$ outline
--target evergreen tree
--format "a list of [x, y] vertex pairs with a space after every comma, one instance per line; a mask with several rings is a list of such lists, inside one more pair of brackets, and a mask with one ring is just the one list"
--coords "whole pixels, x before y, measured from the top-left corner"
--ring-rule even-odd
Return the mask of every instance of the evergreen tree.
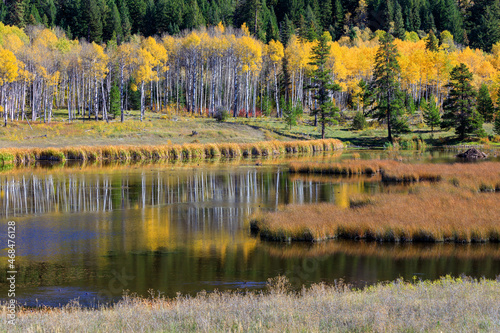
[[[396, 3], [396, 7], [394, 21], [394, 37], [403, 40], [405, 39], [405, 35], [406, 31], [404, 26], [404, 22], [402, 13], [402, 9], [401, 5], [397, 2]], [[409, 31], [413, 31], [415, 30], [411, 30]]]
[[188, 5], [187, 10], [185, 13], [184, 17], [184, 21], [183, 28], [190, 29], [198, 28], [205, 25], [205, 21], [203, 15], [202, 15], [196, 0], [191, 0]]
[[425, 9], [424, 10], [424, 19], [422, 25], [423, 30], [428, 31], [432, 30], [435, 31], [436, 29], [434, 18], [434, 15], [433, 15], [431, 10], [427, 8]]
[[314, 98], [316, 101], [317, 108], [312, 110], [312, 114], [318, 117], [321, 124], [321, 133], [323, 140], [325, 137], [325, 131], [326, 125], [336, 122], [337, 114], [339, 110], [332, 101], [331, 94], [336, 91], [341, 91], [340, 85], [332, 83], [332, 77], [331, 72], [326, 66], [330, 51], [330, 47], [329, 43], [332, 39], [328, 32], [324, 32], [319, 38], [317, 44], [312, 49], [312, 55], [310, 65], [315, 67], [311, 77], [312, 84], [310, 88], [314, 93]]
[[84, 27], [86, 27], [85, 36], [88, 41], [93, 41], [99, 44], [102, 40], [103, 29], [101, 11], [98, 5], [97, 0], [89, 0], [84, 2], [83, 19]]
[[365, 117], [369, 115], [372, 111], [371, 108], [373, 105], [375, 101], [375, 95], [369, 84], [365, 81], [362, 78], [358, 84], [358, 85], [361, 91], [360, 92], [358, 97], [362, 106], [362, 112]]
[[295, 34], [295, 28], [293, 22], [289, 19], [288, 15], [285, 14], [284, 20], [281, 24], [280, 30], [281, 40], [285, 45], [289, 43], [288, 42], [291, 36]]
[[158, 30], [156, 20], [156, 8], [155, 4], [153, 0], [147, 0], [146, 10], [143, 17], [143, 23], [141, 31], [146, 37], [152, 36], [156, 34]]
[[500, 41], [500, 4], [499, 0], [496, 0], [489, 6], [487, 8], [482, 21], [483, 28], [485, 32], [485, 38], [481, 47], [484, 51], [490, 52], [493, 45], [499, 41]]
[[412, 31], [416, 31], [420, 30], [421, 24], [420, 12], [419, 9], [418, 4], [415, 0], [410, 8], [410, 16], [412, 27], [413, 28]]
[[334, 15], [332, 7], [332, 1], [330, 0], [321, 0], [320, 5], [321, 9], [320, 14], [321, 25], [324, 29], [330, 26], [333, 26], [334, 22]]
[[103, 37], [105, 41], [110, 41], [115, 35], [119, 40], [123, 40], [122, 25], [120, 14], [118, 10], [117, 6], [114, 0], [107, 0], [108, 13], [103, 31]]
[[449, 30], [459, 44], [464, 42], [464, 30], [463, 17], [456, 0], [444, 0], [443, 4], [444, 8], [442, 9], [441, 22], [441, 26], [438, 30]]
[[306, 14], [306, 24], [307, 30], [306, 37], [309, 41], [313, 41], [317, 39], [318, 37], [318, 32], [320, 29], [318, 22], [314, 13], [311, 7], [307, 5]]
[[379, 5], [378, 14], [381, 18], [380, 26], [375, 30], [382, 30], [389, 31], [392, 27], [392, 25], [394, 21], [394, 4], [393, 0], [382, 0]]
[[333, 26], [335, 33], [334, 39], [339, 39], [341, 36], [344, 23], [344, 9], [343, 9], [341, 0], [335, 0], [335, 2], [333, 10], [333, 18], [334, 22]]
[[8, 22], [10, 25], [14, 25], [22, 28], [25, 27], [25, 12], [26, 6], [24, 1], [22, 0], [13, 0], [12, 2], [11, 0], [8, 10]]
[[439, 126], [441, 122], [441, 118], [438, 105], [437, 105], [435, 97], [431, 95], [428, 102], [424, 102], [422, 106], [423, 114], [424, 121], [427, 126], [431, 127], [431, 131], [433, 134], [434, 130], [434, 126], [435, 127]]
[[279, 29], [277, 22], [277, 19], [273, 8], [272, 6], [269, 12], [269, 21], [267, 27], [266, 34], [267, 42], [274, 40], [276, 41], [280, 39], [279, 36], [280, 36]]
[[121, 21], [121, 28], [123, 39], [123, 41], [127, 41], [130, 37], [132, 28], [132, 26], [130, 22], [130, 18], [128, 8], [126, 3], [125, 0], [121, 0], [121, 2], [118, 8], [119, 8], [120, 17]]
[[286, 103], [283, 97], [282, 97], [280, 102], [283, 106], [282, 110], [285, 123], [288, 125], [290, 130], [291, 130], [293, 126], [297, 125], [297, 122], [299, 118], [302, 114], [303, 112], [302, 108], [300, 104], [298, 104], [295, 107], [290, 104], [292, 103]]
[[437, 52], [439, 48], [438, 47], [438, 40], [432, 30], [430, 30], [426, 43], [426, 49], [430, 51]]
[[441, 127], [444, 129], [454, 128], [460, 139], [464, 139], [472, 134], [482, 135], [482, 119], [476, 109], [476, 93], [472, 86], [472, 74], [466, 65], [462, 63], [454, 67], [450, 75], [450, 81], [447, 87], [451, 89], [448, 97], [443, 103], [444, 114], [442, 118]]
[[146, 11], [147, 5], [145, 0], [125, 0], [128, 8], [131, 26], [132, 27], [131, 32], [133, 34], [140, 32], [140, 31], [143, 26], [143, 19]]
[[492, 122], [494, 113], [495, 112], [493, 103], [488, 89], [487, 85], [483, 83], [480, 88], [478, 92], [477, 101], [477, 110], [482, 117], [485, 122]]
[[402, 112], [402, 107], [400, 89], [398, 78], [400, 73], [400, 66], [397, 59], [399, 55], [394, 41], [394, 37], [389, 33], [385, 33], [380, 42], [380, 46], [375, 57], [374, 82], [374, 86], [376, 90], [378, 104], [376, 110], [376, 115], [379, 120], [386, 120], [388, 129], [388, 140], [393, 143], [393, 125], [399, 124], [399, 118]]
[[363, 112], [357, 112], [352, 122], [352, 129], [355, 130], [362, 130], [367, 127], [368, 124], [364, 115]]
[[498, 135], [500, 135], [500, 112], [497, 112], [495, 119], [494, 126], [494, 132]]
[[6, 4], [4, 2], [0, 2], [0, 22], [5, 22], [8, 14], [8, 10]]
[[121, 111], [120, 90], [118, 86], [119, 85], [113, 84], [111, 88], [110, 95], [109, 100], [110, 98], [110, 113], [113, 114], [116, 119], [120, 116], [121, 112]]
[[[70, 30], [74, 36], [78, 38], [87, 37], [87, 31], [84, 22], [83, 14], [84, 10], [82, 4], [80, 0], [68, 0], [62, 8], [62, 11], [59, 16], [63, 27]], [[31, 14], [36, 22], [41, 22], [41, 18], [38, 11], [34, 5], [31, 10]]]

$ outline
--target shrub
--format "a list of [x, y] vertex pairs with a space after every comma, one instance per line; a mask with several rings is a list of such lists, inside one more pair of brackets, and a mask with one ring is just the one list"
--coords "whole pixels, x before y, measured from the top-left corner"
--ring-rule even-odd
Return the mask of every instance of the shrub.
[[215, 118], [217, 122], [226, 122], [229, 117], [230, 116], [228, 111], [224, 109], [220, 108], [219, 108], [215, 111], [214, 115], [214, 119]]
[[365, 117], [362, 112], [357, 112], [352, 122], [352, 128], [355, 130], [362, 130], [366, 128], [367, 126], [367, 122]]

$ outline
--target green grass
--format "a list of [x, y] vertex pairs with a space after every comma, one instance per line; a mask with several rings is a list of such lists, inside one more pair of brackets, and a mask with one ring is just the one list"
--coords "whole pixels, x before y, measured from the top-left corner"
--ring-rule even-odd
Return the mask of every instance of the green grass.
[[[0, 147], [59, 147], [81, 145], [107, 145], [142, 144], [158, 145], [168, 143], [178, 144], [189, 143], [250, 143], [275, 140], [282, 141], [320, 139], [320, 127], [312, 126], [313, 118], [306, 115], [290, 130], [282, 119], [266, 117], [256, 118], [229, 118], [227, 122], [217, 123], [214, 119], [197, 117], [187, 115], [169, 116], [157, 113], [147, 113], [144, 122], [139, 121], [139, 114], [136, 110], [128, 112], [124, 123], [114, 120], [108, 122], [81, 119], [68, 123], [65, 110], [56, 110], [52, 122], [48, 125], [40, 121], [30, 122], [31, 128], [26, 121], [10, 123], [6, 128], [0, 127]], [[351, 131], [349, 120], [344, 124], [326, 127], [326, 138], [337, 138], [354, 146], [369, 147], [385, 147], [387, 132], [385, 126], [372, 122], [369, 128], [361, 131]], [[433, 133], [424, 125], [415, 123], [411, 126], [412, 132], [401, 136], [402, 141], [422, 141], [429, 146], [436, 146], [466, 144], [473, 144], [477, 141], [458, 142], [453, 131], [442, 131], [438, 129]], [[482, 142], [494, 146], [500, 146], [500, 138], [493, 135], [493, 126], [485, 123], [484, 127], [490, 139]], [[193, 131], [198, 132], [193, 136]]]
[[[406, 282], [399, 280], [386, 284], [380, 284], [361, 290], [352, 289], [342, 284], [335, 286], [315, 285], [298, 293], [290, 291], [287, 279], [280, 277], [269, 281], [269, 289], [263, 293], [199, 293], [196, 297], [182, 296], [171, 299], [153, 296], [148, 299], [127, 297], [116, 305], [95, 310], [81, 308], [76, 304], [62, 308], [18, 309], [16, 326], [9, 326], [4, 318], [0, 323], [0, 331], [21, 332], [333, 332], [500, 332], [500, 282], [493, 280], [454, 279], [449, 277], [442, 278], [434, 282]], [[2, 317], [6, 318], [6, 307], [2, 306]]]

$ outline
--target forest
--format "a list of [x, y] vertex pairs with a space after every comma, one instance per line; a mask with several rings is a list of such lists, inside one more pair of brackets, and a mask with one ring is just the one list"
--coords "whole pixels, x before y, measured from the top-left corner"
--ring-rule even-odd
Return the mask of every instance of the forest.
[[[214, 25], [203, 4], [192, 3], [200, 12], [200, 22], [190, 25], [181, 22], [173, 31], [157, 27], [161, 13], [169, 12], [153, 6], [168, 6], [162, 1], [149, 1], [145, 11], [132, 9], [132, 5], [140, 5], [141, 1], [126, 2], [72, 1], [57, 3], [49, 0], [44, 3], [25, 1], [2, 4], [1, 18], [18, 26], [0, 24], [0, 106], [5, 126], [10, 121], [25, 120], [51, 122], [54, 109], [67, 109], [67, 120], [83, 119], [106, 120], [118, 118], [123, 122], [125, 110], [140, 110], [141, 122], [148, 112], [170, 113], [174, 110], [184, 110], [192, 114], [215, 116], [225, 115], [252, 117], [271, 114], [290, 119], [296, 110], [317, 111], [318, 101], [313, 85], [317, 84], [318, 64], [314, 59], [314, 51], [323, 40], [325, 56], [321, 66], [335, 87], [320, 104], [331, 101], [337, 109], [335, 117], [322, 120], [329, 123], [349, 109], [357, 111], [361, 118], [372, 117], [383, 107], [380, 98], [384, 91], [378, 83], [376, 54], [388, 34], [383, 29], [387, 29], [395, 38], [392, 42], [396, 67], [385, 71], [395, 73], [390, 91], [395, 91], [398, 117], [405, 121], [421, 108], [426, 123], [432, 127], [447, 124], [452, 127], [452, 122], [440, 119], [439, 109], [449, 103], [453, 70], [462, 63], [470, 73], [470, 96], [477, 105], [483, 121], [494, 121], [499, 96], [500, 42], [494, 43], [496, 23], [488, 26], [490, 30], [479, 38], [469, 39], [481, 25], [470, 24], [479, 2], [469, 6], [463, 3], [438, 1], [431, 8], [428, 2], [410, 2], [416, 9], [408, 9], [409, 4], [387, 1], [376, 3], [360, 1], [354, 9], [346, 2], [336, 1], [332, 8], [342, 8], [342, 34], [330, 26], [308, 22], [319, 4], [288, 4], [298, 6], [299, 21], [284, 15], [284, 21], [273, 17], [272, 22], [282, 22], [276, 34], [267, 35], [256, 28], [266, 26], [262, 18], [253, 18], [244, 15], [245, 11], [261, 15], [267, 7], [263, 1], [256, 10], [248, 11], [249, 2], [238, 4]], [[451, 16], [440, 11], [457, 8], [461, 30], [452, 25], [435, 25], [433, 17]], [[372, 13], [376, 8], [390, 20], [388, 26], [377, 27], [373, 17], [361, 13]], [[64, 12], [84, 14], [96, 9], [103, 22], [89, 18], [64, 16]], [[485, 14], [496, 16], [497, 0], [488, 5]], [[71, 5], [92, 7], [80, 10], [65, 10]], [[116, 20], [104, 14], [110, 7], [116, 15]], [[425, 14], [429, 14], [431, 25], [425, 26]], [[225, 7], [223, 3], [211, 2], [211, 6]], [[230, 26], [239, 22], [243, 21], [239, 29]], [[384, 114], [377, 116], [384, 123]], [[147, 18], [148, 12], [156, 17]], [[419, 28], [429, 28], [428, 33]], [[478, 40], [487, 44], [477, 45]], [[482, 23], [490, 22], [483, 17]], [[144, 21], [152, 24], [137, 24]]]
[[498, 0], [323, 0], [191, 0], [187, 1], [175, 0], [5, 0], [0, 3], [0, 23], [22, 27], [41, 24], [48, 28], [61, 27], [70, 39], [84, 39], [90, 42], [106, 42], [116, 37], [119, 42], [127, 41], [136, 33], [147, 37], [166, 34], [175, 35], [187, 30], [216, 25], [220, 22], [225, 26], [239, 28], [244, 22], [255, 37], [265, 43], [276, 40], [286, 44], [291, 33], [310, 41], [315, 40], [324, 31], [329, 31], [335, 41], [344, 36], [356, 37], [358, 31], [354, 28], [387, 31], [392, 25], [396, 38], [405, 39], [405, 31], [418, 33], [422, 38], [424, 33], [433, 30], [439, 33], [446, 30], [452, 34], [459, 45], [490, 51], [493, 45], [500, 40], [500, 5]]

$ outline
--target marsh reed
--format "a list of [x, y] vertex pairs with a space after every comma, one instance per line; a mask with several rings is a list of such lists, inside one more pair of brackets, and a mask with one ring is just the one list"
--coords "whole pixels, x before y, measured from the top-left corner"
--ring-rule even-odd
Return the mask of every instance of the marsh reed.
[[336, 163], [289, 163], [289, 169], [290, 173], [309, 174], [334, 175], [356, 175], [360, 174], [371, 175], [380, 174], [383, 182], [392, 183], [438, 182], [442, 181], [450, 183], [456, 186], [479, 191], [500, 191], [500, 162], [461, 163], [445, 164], [415, 164], [405, 163], [389, 160], [350, 160]]
[[251, 217], [251, 229], [258, 231], [263, 239], [281, 241], [319, 241], [329, 239], [360, 239], [395, 242], [456, 242], [460, 243], [477, 242], [500, 242], [500, 213], [499, 196], [495, 193], [476, 193], [446, 184], [439, 186], [422, 185], [410, 187], [408, 194], [390, 193], [373, 196], [360, 196], [350, 198], [350, 208], [343, 208], [329, 203], [287, 206], [276, 212], [256, 213]]
[[284, 154], [303, 153], [338, 150], [343, 148], [342, 142], [335, 139], [327, 139], [323, 140], [297, 141], [284, 142], [280, 141], [267, 141], [248, 144], [232, 143], [220, 143], [198, 144], [194, 143], [179, 145], [139, 146], [81, 146], [58, 148], [8, 148], [0, 150], [0, 164], [15, 164], [19, 165], [41, 160], [58, 161], [74, 160], [93, 161], [109, 160], [126, 161], [169, 160], [189, 160], [210, 158], [222, 156], [226, 157], [249, 156], [268, 156]]

